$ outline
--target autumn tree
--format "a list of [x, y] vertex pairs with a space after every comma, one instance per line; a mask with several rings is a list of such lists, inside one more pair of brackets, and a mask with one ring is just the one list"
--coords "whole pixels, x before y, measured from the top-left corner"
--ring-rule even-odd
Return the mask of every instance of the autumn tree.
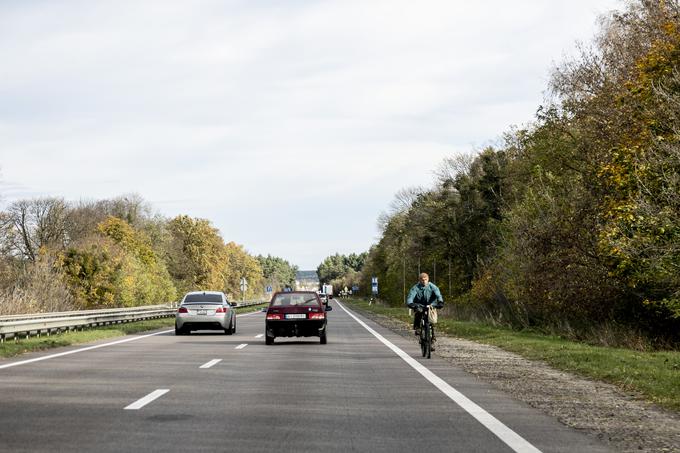
[[179, 215], [168, 222], [168, 229], [173, 238], [169, 246], [167, 266], [170, 274], [177, 283], [178, 289], [182, 292], [201, 289], [206, 290], [220, 290], [224, 287], [226, 278], [226, 254], [224, 242], [217, 229], [212, 226], [209, 220], [193, 218], [185, 215]]
[[[230, 241], [225, 246], [225, 253], [226, 257], [225, 266], [225, 274], [224, 291], [232, 296], [232, 298], [239, 297], [253, 298], [258, 297], [263, 293], [264, 277], [260, 262], [257, 258], [248, 254], [242, 246]], [[240, 282], [241, 278], [245, 278], [248, 285], [246, 293], [242, 294], [240, 288]]]
[[135, 306], [164, 303], [177, 299], [177, 292], [164, 263], [157, 258], [150, 245], [149, 240], [143, 232], [136, 230], [126, 221], [116, 217], [110, 217], [98, 225], [96, 234], [68, 248], [61, 258], [61, 268], [81, 305], [92, 308], [99, 307], [114, 307]]
[[592, 47], [584, 47], [580, 56], [557, 67], [550, 84], [552, 99], [539, 108], [535, 123], [509, 131], [497, 147], [486, 149], [473, 158], [447, 158], [436, 172], [435, 186], [408, 199], [401, 208], [381, 218], [381, 239], [370, 252], [364, 274], [365, 283], [371, 274], [380, 277], [381, 292], [393, 303], [401, 303], [406, 282], [415, 278], [415, 268], [432, 272], [446, 266], [446, 279], [436, 281], [455, 303], [515, 325], [566, 326], [582, 332], [608, 322], [664, 340], [680, 341], [680, 280], [676, 271], [680, 263], [677, 244], [680, 237], [680, 120], [680, 9], [677, 1], [638, 0], [627, 3], [625, 10], [603, 17], [601, 29]]

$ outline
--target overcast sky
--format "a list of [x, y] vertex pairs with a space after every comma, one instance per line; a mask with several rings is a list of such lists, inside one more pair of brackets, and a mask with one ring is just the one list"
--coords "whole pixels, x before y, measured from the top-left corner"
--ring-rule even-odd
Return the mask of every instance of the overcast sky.
[[378, 237], [376, 220], [400, 188], [432, 184], [434, 168], [447, 156], [474, 151], [497, 140], [511, 126], [529, 123], [543, 100], [551, 68], [576, 50], [576, 40], [590, 41], [597, 28], [598, 15], [623, 5], [615, 0], [341, 1], [169, 1], [53, 1], [1, 0], [0, 11], [0, 207], [20, 198], [55, 195], [71, 200], [108, 198], [137, 192], [164, 216], [183, 214], [210, 219], [226, 240], [243, 244], [250, 253], [279, 255], [304, 269], [314, 269], [328, 254], [365, 251]]

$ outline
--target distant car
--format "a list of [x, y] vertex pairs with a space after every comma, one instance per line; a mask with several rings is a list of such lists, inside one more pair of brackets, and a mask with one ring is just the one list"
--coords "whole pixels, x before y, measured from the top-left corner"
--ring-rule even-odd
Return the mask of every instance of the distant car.
[[184, 335], [189, 334], [194, 330], [222, 330], [225, 334], [230, 335], [236, 332], [236, 319], [234, 307], [236, 303], [230, 304], [223, 292], [209, 291], [203, 291], [201, 292], [190, 292], [185, 295], [176, 313], [175, 330], [175, 335]]
[[327, 305], [328, 303], [328, 296], [324, 293], [318, 293], [319, 297], [324, 305]]
[[332, 310], [331, 306], [324, 307], [318, 294], [312, 291], [296, 291], [292, 292], [278, 292], [274, 294], [266, 311], [265, 332], [265, 343], [269, 345], [273, 344], [276, 337], [300, 337], [319, 336], [321, 344], [327, 344], [327, 319], [326, 312]]

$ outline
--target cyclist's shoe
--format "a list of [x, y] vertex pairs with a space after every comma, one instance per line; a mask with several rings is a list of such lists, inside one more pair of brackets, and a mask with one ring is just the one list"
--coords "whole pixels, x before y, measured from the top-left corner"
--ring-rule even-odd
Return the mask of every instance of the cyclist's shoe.
[[421, 329], [417, 328], [415, 330], [415, 336], [420, 337], [421, 333]]
[[434, 336], [431, 340], [430, 346], [430, 350], [433, 351], [435, 351], [436, 342], [436, 338]]

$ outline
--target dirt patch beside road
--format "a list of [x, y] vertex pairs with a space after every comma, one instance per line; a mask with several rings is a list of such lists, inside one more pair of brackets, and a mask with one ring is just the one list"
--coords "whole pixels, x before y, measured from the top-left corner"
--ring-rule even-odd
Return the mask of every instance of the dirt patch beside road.
[[[593, 434], [616, 451], [627, 452], [680, 452], [680, 416], [644, 401], [636, 394], [628, 393], [612, 385], [587, 379], [565, 372], [554, 369], [542, 362], [528, 360], [518, 355], [492, 346], [452, 337], [438, 337], [436, 355], [496, 386], [516, 398], [558, 419], [566, 425]], [[416, 342], [410, 325], [401, 321], [352, 307], [364, 316], [391, 330]]]

